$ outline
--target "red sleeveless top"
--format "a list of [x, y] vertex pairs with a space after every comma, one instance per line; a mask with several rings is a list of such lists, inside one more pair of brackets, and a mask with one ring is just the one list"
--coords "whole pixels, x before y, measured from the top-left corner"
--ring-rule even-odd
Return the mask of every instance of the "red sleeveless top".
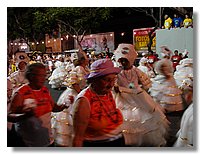
[[51, 97], [49, 92], [47, 88], [48, 87], [43, 86], [40, 90], [32, 90], [29, 85], [25, 85], [21, 87], [18, 91], [19, 94], [22, 95], [22, 96], [24, 100], [27, 99], [35, 99], [36, 101], [36, 108], [34, 110], [36, 118], [37, 117], [39, 117], [43, 115], [52, 111], [52, 106], [51, 101], [52, 103], [52, 97]]
[[83, 97], [87, 98], [88, 102], [89, 100], [90, 110], [90, 117], [89, 122], [85, 135], [85, 139], [92, 140], [112, 137], [120, 133], [121, 132], [120, 125], [121, 125], [123, 121], [123, 117], [121, 111], [117, 108], [111, 92], [109, 94], [105, 95], [98, 95], [91, 91], [89, 88], [89, 87], [84, 90], [78, 95], [78, 98]]

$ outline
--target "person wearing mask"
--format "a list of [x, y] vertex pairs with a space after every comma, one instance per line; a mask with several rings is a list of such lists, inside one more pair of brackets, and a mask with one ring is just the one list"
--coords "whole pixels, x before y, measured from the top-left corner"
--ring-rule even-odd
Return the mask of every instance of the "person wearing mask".
[[46, 78], [46, 67], [41, 63], [34, 63], [27, 66], [25, 73], [26, 78], [29, 82], [20, 87], [14, 94], [11, 100], [11, 105], [8, 114], [12, 119], [15, 123], [15, 127], [17, 135], [21, 137], [23, 146], [32, 147], [45, 147], [54, 145], [54, 140], [52, 135], [51, 124], [51, 111], [60, 111], [67, 107], [63, 105], [58, 107], [54, 102], [52, 98], [48, 89], [44, 85]]
[[166, 117], [162, 111], [160, 105], [155, 103], [151, 97], [146, 91], [151, 87], [151, 82], [148, 76], [143, 72], [139, 69], [133, 65], [136, 58], [137, 54], [132, 44], [128, 44], [122, 43], [124, 44], [119, 44], [118, 48], [114, 52], [115, 56], [120, 68], [121, 68], [121, 72], [117, 75], [117, 79], [116, 84], [114, 88], [115, 90], [114, 97], [118, 108], [123, 112], [124, 122], [122, 126], [123, 130], [123, 133], [125, 137], [126, 146], [147, 146], [145, 147], [157, 146], [155, 147], [165, 146], [166, 143], [165, 136], [167, 132], [168, 120], [167, 122]]
[[28, 83], [28, 81], [25, 77], [25, 70], [27, 66], [27, 65], [29, 62], [29, 58], [26, 53], [21, 51], [17, 51], [14, 58], [16, 62], [16, 65], [18, 70], [12, 73], [8, 76], [8, 78], [12, 84], [13, 89], [13, 93], [21, 86], [24, 84]]
[[92, 63], [90, 73], [86, 77], [89, 84], [88, 87], [81, 91], [78, 95], [73, 105], [73, 123], [74, 131], [73, 146], [76, 147], [121, 147], [125, 146], [123, 137], [121, 127], [120, 127], [123, 122], [123, 117], [119, 109], [116, 108], [115, 100], [113, 98], [111, 91], [115, 83], [116, 78], [116, 74], [120, 73], [120, 69], [115, 67], [114, 66], [112, 61], [108, 59], [99, 59]]

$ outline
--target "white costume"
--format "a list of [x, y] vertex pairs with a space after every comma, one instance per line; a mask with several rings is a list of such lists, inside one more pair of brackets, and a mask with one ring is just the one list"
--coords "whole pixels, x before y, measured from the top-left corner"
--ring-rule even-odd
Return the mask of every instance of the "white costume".
[[179, 65], [177, 65], [176, 70], [174, 73], [174, 77], [178, 86], [180, 86], [185, 78], [192, 77], [193, 77], [193, 60], [189, 58], [188, 58], [181, 60], [179, 63]]
[[55, 143], [60, 146], [64, 146], [68, 147], [72, 146], [73, 131], [73, 127], [71, 111], [72, 107], [72, 102], [70, 102], [69, 97], [71, 97], [71, 96], [75, 98], [78, 94], [78, 92], [74, 89], [72, 85], [76, 83], [77, 84], [79, 84], [80, 89], [83, 89], [86, 85], [86, 81], [84, 77], [86, 75], [90, 72], [89, 71], [81, 66], [76, 66], [76, 67], [71, 70], [73, 71], [70, 71], [63, 84], [64, 84], [68, 87], [67, 88], [60, 96], [57, 102], [58, 105], [60, 105], [64, 104], [69, 107], [68, 109], [64, 109], [63, 111], [55, 113], [51, 113], [53, 114], [52, 123], [52, 128], [54, 129], [54, 133]]
[[[114, 93], [114, 97], [118, 108], [121, 109], [124, 118], [124, 122], [122, 126], [124, 136], [126, 145], [133, 146], [165, 146], [166, 143], [165, 138], [166, 130], [167, 132], [168, 122], [159, 105], [154, 102], [150, 95], [147, 94], [145, 90], [141, 89], [143, 88], [147, 90], [151, 85], [151, 82], [147, 75], [141, 71], [137, 68], [133, 66], [130, 70], [123, 70], [118, 74], [117, 83], [120, 93]], [[130, 44], [120, 44], [118, 48], [115, 52], [116, 60], [117, 62], [121, 58], [126, 58], [132, 65], [137, 55], [133, 46]]]
[[193, 79], [189, 79], [189, 77], [187, 80], [186, 78], [180, 87], [183, 91], [185, 91], [184, 95], [185, 94], [184, 98], [188, 105], [189, 104], [190, 104], [188, 108], [185, 110], [181, 120], [180, 128], [178, 132], [177, 133], [177, 139], [174, 145], [172, 146], [177, 147], [189, 147], [193, 146], [193, 104], [192, 100], [193, 84]]
[[137, 68], [139, 69], [146, 74], [147, 74], [148, 77], [151, 78], [155, 77], [155, 73], [149, 68], [145, 65], [148, 64], [148, 59], [144, 57], [143, 56], [140, 60], [139, 65]]
[[[176, 83], [175, 79], [173, 77], [173, 69], [171, 61], [167, 59], [163, 59], [159, 61], [158, 61], [155, 66], [155, 69], [158, 74], [152, 81], [152, 86], [149, 90], [151, 95], [155, 101], [156, 102], [160, 104], [167, 112], [179, 111], [183, 110], [183, 105], [181, 96], [182, 92], [177, 86]], [[167, 75], [171, 76], [168, 78], [165, 76]]]
[[193, 146], [193, 102], [185, 111], [182, 117], [180, 129], [178, 133], [177, 134], [178, 139], [177, 140], [174, 145], [174, 147], [189, 147]]
[[[20, 70], [19, 67], [18, 70], [10, 74], [10, 76], [8, 76], [8, 79], [11, 81], [13, 89], [13, 93], [21, 86], [24, 84], [28, 83], [28, 81], [25, 77], [25, 68], [24, 70]], [[25, 52], [17, 52], [15, 55], [16, 66], [17, 66], [18, 68], [20, 62], [25, 62], [27, 65], [29, 62], [29, 58]]]
[[58, 67], [53, 71], [51, 76], [50, 76], [48, 80], [49, 80], [49, 84], [51, 85], [51, 88], [57, 88], [64, 87], [63, 82], [66, 77], [68, 74], [69, 70], [66, 70], [66, 65], [65, 67], [64, 62], [60, 62], [60, 61], [56, 64], [60, 64], [56, 66]]

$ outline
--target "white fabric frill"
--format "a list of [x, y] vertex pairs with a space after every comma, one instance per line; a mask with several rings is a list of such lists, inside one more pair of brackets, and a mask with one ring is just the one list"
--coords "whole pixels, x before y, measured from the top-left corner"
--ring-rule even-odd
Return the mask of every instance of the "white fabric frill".
[[77, 92], [73, 89], [69, 88], [67, 88], [60, 96], [57, 102], [58, 105], [63, 105], [69, 106], [68, 108], [63, 110], [64, 111], [58, 112], [52, 112], [52, 119], [51, 119], [53, 131], [55, 142], [57, 146], [61, 146], [70, 147], [72, 146], [73, 130], [73, 123], [71, 114], [72, 102], [70, 102], [69, 97], [69, 96], [73, 96], [74, 98], [77, 96]]
[[177, 134], [177, 139], [174, 145], [174, 147], [192, 147], [193, 145], [193, 102], [185, 111], [183, 115], [181, 120], [181, 124], [180, 129]]
[[80, 88], [83, 89], [85, 87], [86, 83], [86, 81], [84, 77], [89, 73], [89, 69], [87, 72], [87, 68], [83, 68], [82, 66], [77, 66], [73, 68], [72, 69], [66, 78], [64, 79], [63, 84], [69, 87], [70, 87], [74, 84], [76, 83], [79, 84]]
[[148, 74], [146, 75], [150, 78], [154, 78], [155, 77], [155, 73], [151, 70], [148, 70], [150, 69], [146, 66], [140, 65], [137, 67], [139, 69], [146, 74]]
[[193, 78], [193, 67], [187, 66], [183, 66], [179, 65], [178, 67], [177, 65], [177, 69], [174, 73], [174, 77], [176, 81], [177, 85], [177, 86], [181, 86], [182, 82], [186, 79], [189, 78]]
[[174, 78], [172, 77], [168, 79], [163, 75], [157, 75], [152, 81], [152, 86], [149, 90], [150, 94], [153, 98], [155, 102], [159, 103], [163, 108], [164, 109], [168, 112], [178, 111], [183, 110], [183, 104], [181, 96], [182, 92], [177, 86]]
[[62, 63], [62, 65], [58, 67], [53, 71], [51, 76], [49, 78], [49, 83], [51, 86], [51, 88], [55, 88], [64, 87], [66, 86], [63, 84], [64, 79], [66, 78], [69, 73], [70, 70], [71, 72], [71, 67], [68, 66], [68, 67], [63, 64], [65, 63]]
[[154, 102], [154, 101], [148, 93], [140, 88], [139, 81], [142, 86], [148, 88], [151, 83], [146, 74], [145, 74], [138, 69], [133, 67], [132, 69], [128, 70], [122, 70], [118, 75], [118, 81], [117, 81], [119, 88], [119, 93], [113, 92], [114, 97], [118, 108], [120, 109], [122, 113], [124, 118], [124, 122], [122, 126], [124, 137], [125, 135], [125, 141], [126, 145], [133, 146], [157, 146], [155, 147], [165, 146], [166, 142], [165, 138], [167, 133], [168, 125], [169, 123], [160, 106]]
[[123, 132], [125, 137], [125, 141], [127, 145], [134, 146], [164, 146], [166, 143], [165, 136], [167, 132], [168, 124], [166, 117], [162, 111], [161, 107], [153, 101], [153, 100], [145, 91], [141, 92], [143, 93], [142, 97], [146, 97], [145, 98], [143, 102], [136, 98], [137, 94], [131, 93], [122, 92], [115, 95], [115, 100], [117, 104], [117, 106], [122, 112], [124, 118], [124, 122], [122, 126]]

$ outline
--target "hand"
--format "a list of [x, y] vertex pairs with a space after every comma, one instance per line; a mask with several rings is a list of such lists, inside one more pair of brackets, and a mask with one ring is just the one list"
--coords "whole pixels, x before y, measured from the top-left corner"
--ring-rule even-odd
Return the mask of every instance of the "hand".
[[72, 103], [73, 105], [74, 100], [74, 96], [70, 95], [68, 97], [71, 105]]

